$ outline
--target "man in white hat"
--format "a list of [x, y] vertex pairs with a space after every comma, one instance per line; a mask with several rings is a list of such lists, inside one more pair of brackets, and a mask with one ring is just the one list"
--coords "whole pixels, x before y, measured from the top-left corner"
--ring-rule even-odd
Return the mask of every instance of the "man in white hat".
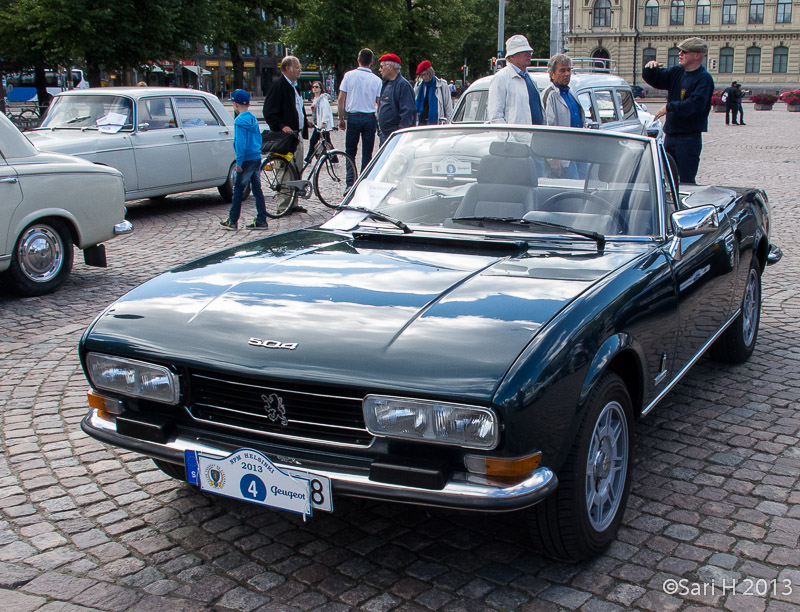
[[544, 124], [542, 106], [539, 92], [527, 73], [527, 68], [530, 64], [533, 50], [524, 35], [513, 35], [506, 42], [506, 53], [507, 65], [491, 79], [488, 97], [488, 114], [490, 123], [528, 124], [540, 125]]

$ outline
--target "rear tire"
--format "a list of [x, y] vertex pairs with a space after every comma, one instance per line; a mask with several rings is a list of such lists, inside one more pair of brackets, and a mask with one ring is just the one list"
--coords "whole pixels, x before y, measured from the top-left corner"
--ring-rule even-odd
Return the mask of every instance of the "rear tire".
[[739, 315], [715, 342], [710, 349], [710, 357], [717, 361], [728, 363], [742, 363], [748, 360], [752, 354], [756, 343], [760, 321], [761, 297], [761, 277], [758, 262], [754, 259], [750, 265]]
[[625, 510], [629, 491], [633, 441], [633, 418], [632, 403], [627, 389], [621, 377], [609, 372], [599, 380], [588, 401], [584, 418], [571, 451], [558, 475], [559, 483], [558, 489], [542, 502], [527, 510], [530, 533], [535, 547], [551, 557], [571, 561], [579, 561], [597, 556], [614, 540]]
[[53, 291], [65, 281], [72, 268], [74, 254], [71, 233], [61, 220], [53, 219], [36, 222], [28, 226], [17, 239], [12, 254], [10, 267], [4, 274], [17, 294], [27, 296], [39, 296]]
[[285, 186], [287, 182], [299, 180], [299, 176], [295, 165], [282, 157], [270, 155], [263, 162], [261, 168], [261, 185], [264, 196], [267, 215], [272, 218], [279, 218], [289, 213], [298, 199], [298, 189]]
[[[234, 161], [230, 166], [226, 182], [218, 188], [219, 193], [225, 203], [231, 203], [233, 198], [233, 194], [236, 175], [236, 165]], [[245, 200], [249, 197], [251, 190], [249, 183], [245, 188], [242, 199]]]
[[[312, 181], [315, 193], [321, 202], [328, 207], [335, 209], [341, 208], [346, 189], [346, 173], [348, 165], [352, 168], [355, 180], [358, 174], [356, 165], [352, 157], [340, 150], [332, 150], [327, 152], [315, 170]], [[335, 155], [338, 159], [338, 164], [334, 164], [332, 159]]]

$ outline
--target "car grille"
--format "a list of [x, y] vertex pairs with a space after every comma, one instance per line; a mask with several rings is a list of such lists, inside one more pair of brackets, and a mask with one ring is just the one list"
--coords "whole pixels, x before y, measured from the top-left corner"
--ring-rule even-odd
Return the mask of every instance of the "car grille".
[[372, 437], [366, 430], [362, 410], [362, 398], [355, 392], [346, 396], [339, 393], [331, 393], [327, 390], [265, 385], [262, 381], [239, 378], [222, 378], [209, 374], [195, 372], [190, 375], [191, 385], [191, 396], [188, 409], [193, 419], [218, 426], [284, 438], [302, 439], [347, 445], [368, 446], [372, 441]]

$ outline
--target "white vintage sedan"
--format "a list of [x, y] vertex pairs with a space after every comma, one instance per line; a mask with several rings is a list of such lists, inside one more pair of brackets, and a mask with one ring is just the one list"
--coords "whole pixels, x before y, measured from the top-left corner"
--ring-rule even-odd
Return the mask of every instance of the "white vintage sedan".
[[106, 261], [104, 242], [118, 235], [130, 233], [134, 227], [125, 218], [124, 192], [122, 176], [118, 170], [62, 154], [40, 152], [4, 115], [0, 114], [0, 284], [22, 295], [40, 295], [53, 290], [64, 282], [72, 268], [74, 244], [83, 250], [86, 265], [105, 267]]
[[229, 202], [232, 197], [234, 162], [233, 140], [234, 132], [232, 116], [215, 96], [196, 90], [176, 88], [132, 87], [128, 88], [94, 88], [64, 92], [55, 97], [40, 128], [26, 133], [40, 150], [72, 154], [120, 170], [124, 177], [126, 200], [162, 197], [169, 194], [216, 187], [225, 201]]

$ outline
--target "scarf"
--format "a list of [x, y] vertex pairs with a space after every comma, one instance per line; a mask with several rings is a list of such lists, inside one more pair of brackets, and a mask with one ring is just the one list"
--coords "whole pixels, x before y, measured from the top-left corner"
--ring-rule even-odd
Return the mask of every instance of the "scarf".
[[421, 115], [424, 109], [425, 103], [425, 95], [428, 99], [428, 112], [427, 125], [438, 125], [438, 101], [436, 95], [436, 79], [434, 76], [429, 83], [422, 81], [417, 93], [416, 104], [417, 115]]

